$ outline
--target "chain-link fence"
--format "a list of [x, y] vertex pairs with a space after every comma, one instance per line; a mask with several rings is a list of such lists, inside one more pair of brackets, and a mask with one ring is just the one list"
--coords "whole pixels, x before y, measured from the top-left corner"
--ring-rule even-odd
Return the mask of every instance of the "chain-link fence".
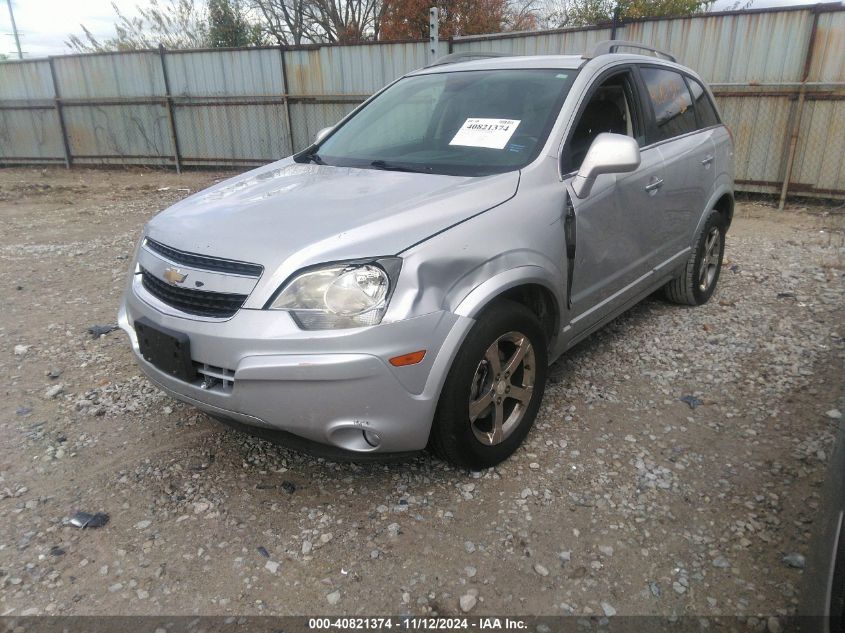
[[[68, 56], [0, 63], [0, 164], [142, 164], [174, 166], [249, 166], [269, 162], [309, 145], [319, 129], [336, 123], [357, 104], [395, 78], [429, 63], [428, 41], [286, 48], [264, 47], [178, 51], [159, 50]], [[438, 43], [436, 52], [493, 51], [514, 54], [584, 54], [602, 39], [627, 39], [672, 51], [682, 63], [697, 70], [713, 87], [724, 118], [735, 135], [737, 185], [743, 190], [780, 194], [786, 189], [793, 193], [845, 198], [845, 6], [830, 5], [718, 13], [682, 18], [632, 21], [613, 29], [601, 27], [456, 38]]]

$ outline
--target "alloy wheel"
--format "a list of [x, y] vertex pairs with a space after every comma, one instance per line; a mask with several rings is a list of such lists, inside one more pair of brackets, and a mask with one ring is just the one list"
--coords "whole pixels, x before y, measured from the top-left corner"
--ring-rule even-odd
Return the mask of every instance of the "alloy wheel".
[[721, 233], [718, 227], [714, 226], [710, 230], [706, 237], [699, 272], [699, 288], [702, 292], [706, 292], [713, 283], [716, 277], [720, 263], [721, 245]]
[[535, 353], [530, 341], [526, 335], [516, 331], [511, 331], [501, 336], [489, 346], [479, 363], [472, 380], [469, 401], [469, 422], [475, 438], [484, 445], [492, 446], [501, 443], [519, 426], [532, 399], [535, 381]]

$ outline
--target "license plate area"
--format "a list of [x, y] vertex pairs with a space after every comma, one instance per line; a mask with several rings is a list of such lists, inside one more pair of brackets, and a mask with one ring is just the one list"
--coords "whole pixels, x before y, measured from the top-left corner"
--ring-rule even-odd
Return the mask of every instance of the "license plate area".
[[197, 374], [192, 362], [190, 351], [190, 340], [186, 334], [155, 325], [147, 319], [142, 317], [134, 322], [140, 352], [144, 359], [163, 372], [185, 381], [190, 382], [196, 379]]

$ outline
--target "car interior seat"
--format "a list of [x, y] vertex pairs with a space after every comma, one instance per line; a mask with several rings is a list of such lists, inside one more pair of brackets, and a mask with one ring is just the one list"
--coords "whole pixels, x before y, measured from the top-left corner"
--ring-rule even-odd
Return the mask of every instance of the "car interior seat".
[[598, 134], [605, 132], [626, 135], [628, 131], [625, 117], [617, 104], [608, 100], [595, 100], [590, 102], [584, 111], [573, 133], [570, 143], [571, 165], [576, 169], [582, 162], [591, 144]]

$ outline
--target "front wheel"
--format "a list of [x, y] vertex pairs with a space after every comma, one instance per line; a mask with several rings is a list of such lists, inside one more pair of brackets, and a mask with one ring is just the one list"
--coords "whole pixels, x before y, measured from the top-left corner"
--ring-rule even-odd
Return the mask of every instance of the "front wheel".
[[665, 286], [665, 297], [675, 303], [697, 306], [706, 303], [714, 293], [720, 274], [724, 252], [726, 228], [724, 218], [718, 211], [712, 209], [696, 237], [695, 246], [682, 272]]
[[532, 426], [542, 400], [547, 374], [547, 341], [540, 322], [534, 314], [523, 305], [509, 301], [499, 301], [483, 312], [465, 340], [448, 374], [436, 411], [429, 445], [440, 457], [457, 465], [477, 469], [493, 466], [510, 456], [519, 446]]

